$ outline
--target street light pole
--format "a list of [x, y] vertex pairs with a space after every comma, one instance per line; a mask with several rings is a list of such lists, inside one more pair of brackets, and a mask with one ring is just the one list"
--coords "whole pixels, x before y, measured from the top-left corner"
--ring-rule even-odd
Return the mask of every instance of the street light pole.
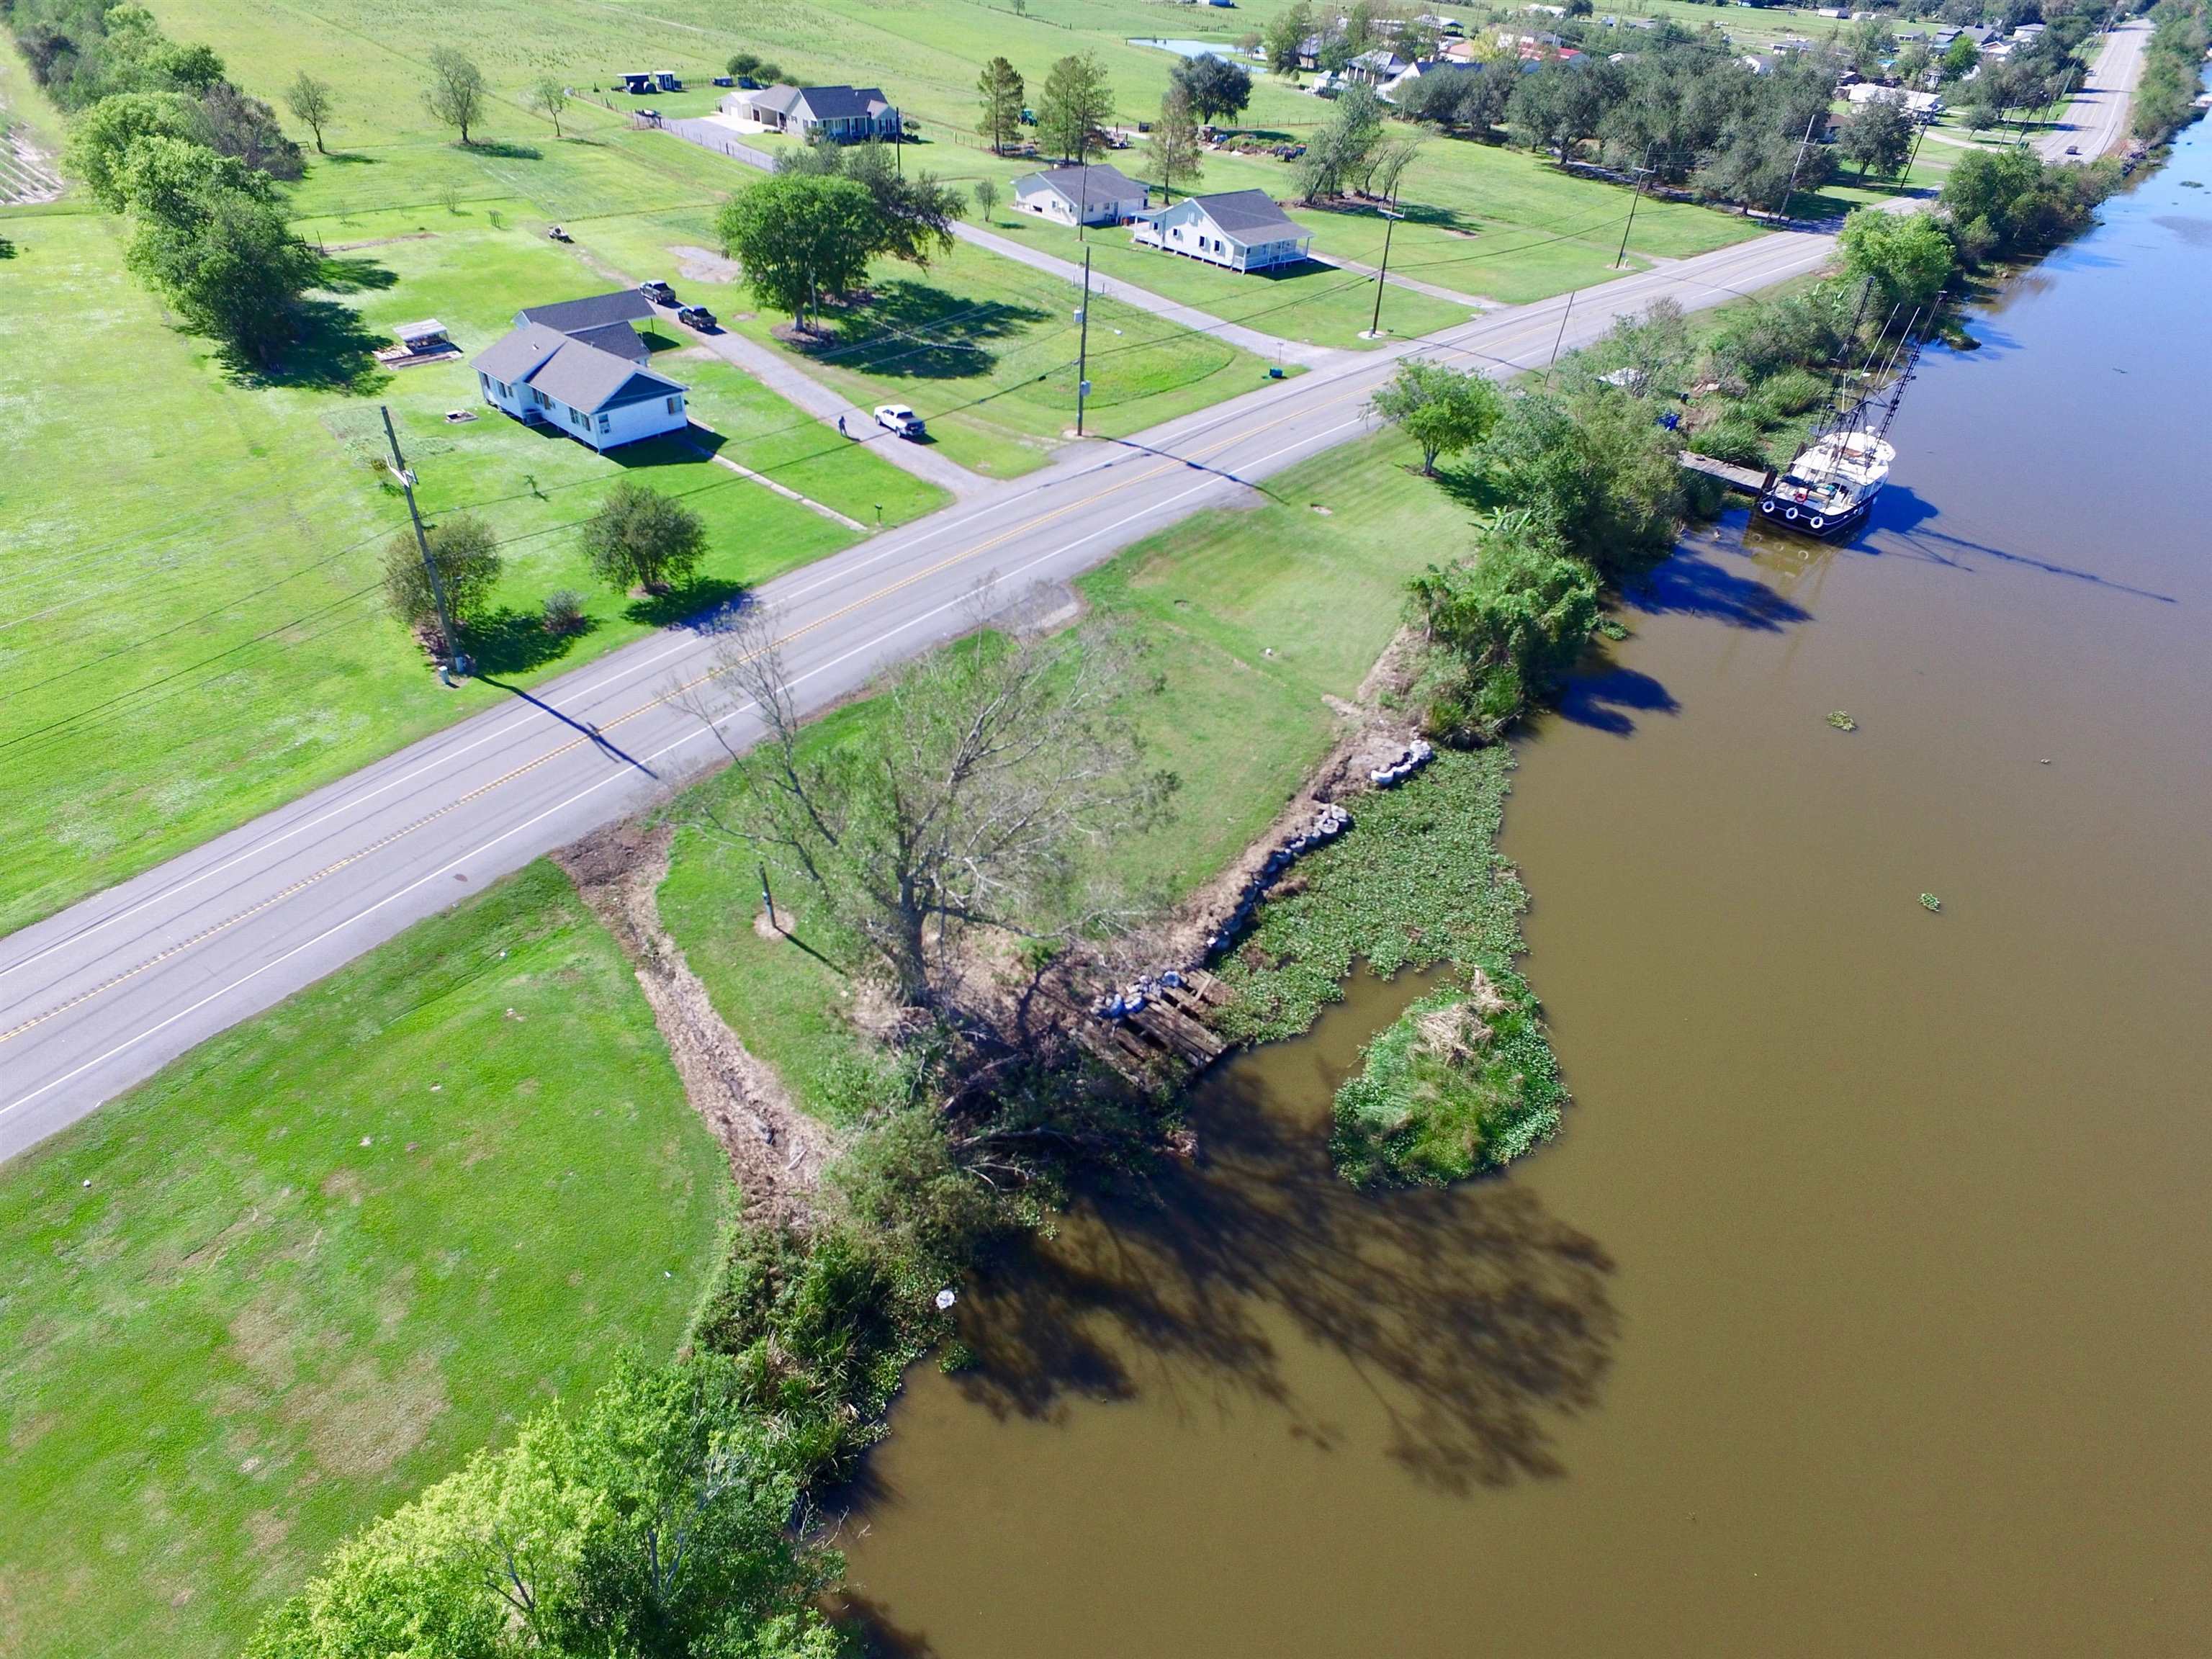
[[1379, 210], [1386, 222], [1386, 234], [1380, 270], [1376, 278], [1376, 289], [1370, 330], [1362, 337], [1369, 339], [1382, 337], [1379, 325], [1380, 308], [1387, 280], [1389, 252], [1395, 222], [1404, 215], [1387, 209]]

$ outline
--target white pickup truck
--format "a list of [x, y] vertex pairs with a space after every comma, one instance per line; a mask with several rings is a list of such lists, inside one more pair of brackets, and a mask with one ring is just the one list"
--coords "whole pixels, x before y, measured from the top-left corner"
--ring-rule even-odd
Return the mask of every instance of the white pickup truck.
[[888, 404], [875, 407], [872, 414], [878, 425], [898, 435], [912, 440], [920, 440], [927, 434], [924, 422], [908, 405]]

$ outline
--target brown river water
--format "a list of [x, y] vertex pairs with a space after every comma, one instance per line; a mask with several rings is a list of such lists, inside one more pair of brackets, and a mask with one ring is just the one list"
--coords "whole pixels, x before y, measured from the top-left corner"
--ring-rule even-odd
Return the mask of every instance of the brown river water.
[[854, 1585], [896, 1651], [956, 1659], [1502, 1655], [2212, 1654], [2212, 135], [2198, 128], [2168, 167], [2108, 206], [2104, 228], [2019, 281], [1973, 322], [1980, 350], [1929, 358], [1899, 419], [1897, 477], [1860, 544], [1831, 550], [1747, 538], [1741, 514], [1690, 543], [1628, 616], [1635, 635], [1525, 743], [1505, 836], [1534, 895], [1528, 964], [1576, 1098], [1561, 1138], [1505, 1178], [1444, 1193], [1363, 1198], [1330, 1178], [1322, 1138], [1333, 1085], [1417, 987], [1364, 983], [1309, 1038], [1238, 1059], [1198, 1091], [1203, 1163], [1170, 1176], [1162, 1205], [1085, 1209], [1035, 1261], [975, 1289], [963, 1310], [984, 1365], [957, 1380], [918, 1369], [844, 1532]]

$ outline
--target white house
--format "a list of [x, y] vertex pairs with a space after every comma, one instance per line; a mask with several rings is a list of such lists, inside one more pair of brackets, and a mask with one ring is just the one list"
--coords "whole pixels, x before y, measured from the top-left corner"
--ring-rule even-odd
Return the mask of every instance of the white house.
[[1854, 106], [1875, 101], [1894, 102], [1914, 119], [1924, 122], [1932, 121], [1942, 113], [1945, 106], [1942, 100], [1934, 94], [1862, 82], [1844, 88], [1844, 96]]
[[1146, 210], [1133, 221], [1133, 244], [1182, 254], [1242, 272], [1301, 263], [1308, 258], [1313, 234], [1287, 217], [1278, 204], [1261, 190], [1251, 189], [1188, 198], [1170, 206]]
[[640, 365], [648, 361], [649, 350], [632, 325], [651, 319], [655, 313], [640, 289], [632, 289], [520, 310], [514, 314], [514, 325], [539, 324]]
[[527, 424], [550, 424], [601, 453], [633, 441], [684, 429], [688, 424], [685, 387], [641, 364], [538, 322], [525, 322], [473, 359], [484, 400]]
[[805, 88], [779, 86], [734, 92], [721, 100], [723, 112], [757, 123], [766, 130], [794, 133], [811, 140], [818, 137], [841, 143], [894, 138], [900, 131], [901, 114], [878, 88], [837, 85]]
[[1149, 206], [1147, 186], [1127, 178], [1110, 164], [1091, 164], [1084, 166], [1065, 166], [1036, 173], [1014, 180], [1014, 207], [1066, 225], [1127, 222]]

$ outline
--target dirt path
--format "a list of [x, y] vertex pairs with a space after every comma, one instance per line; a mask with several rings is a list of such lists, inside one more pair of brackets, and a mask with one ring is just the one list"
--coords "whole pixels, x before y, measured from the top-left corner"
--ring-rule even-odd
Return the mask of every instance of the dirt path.
[[668, 871], [672, 830], [623, 823], [595, 834], [553, 854], [592, 911], [607, 926], [630, 961], [693, 1106], [725, 1147], [743, 1194], [747, 1218], [804, 1227], [815, 1217], [814, 1192], [836, 1144], [825, 1129], [798, 1108], [771, 1067], [751, 1054], [715, 1010], [706, 989], [659, 921], [656, 894]]

